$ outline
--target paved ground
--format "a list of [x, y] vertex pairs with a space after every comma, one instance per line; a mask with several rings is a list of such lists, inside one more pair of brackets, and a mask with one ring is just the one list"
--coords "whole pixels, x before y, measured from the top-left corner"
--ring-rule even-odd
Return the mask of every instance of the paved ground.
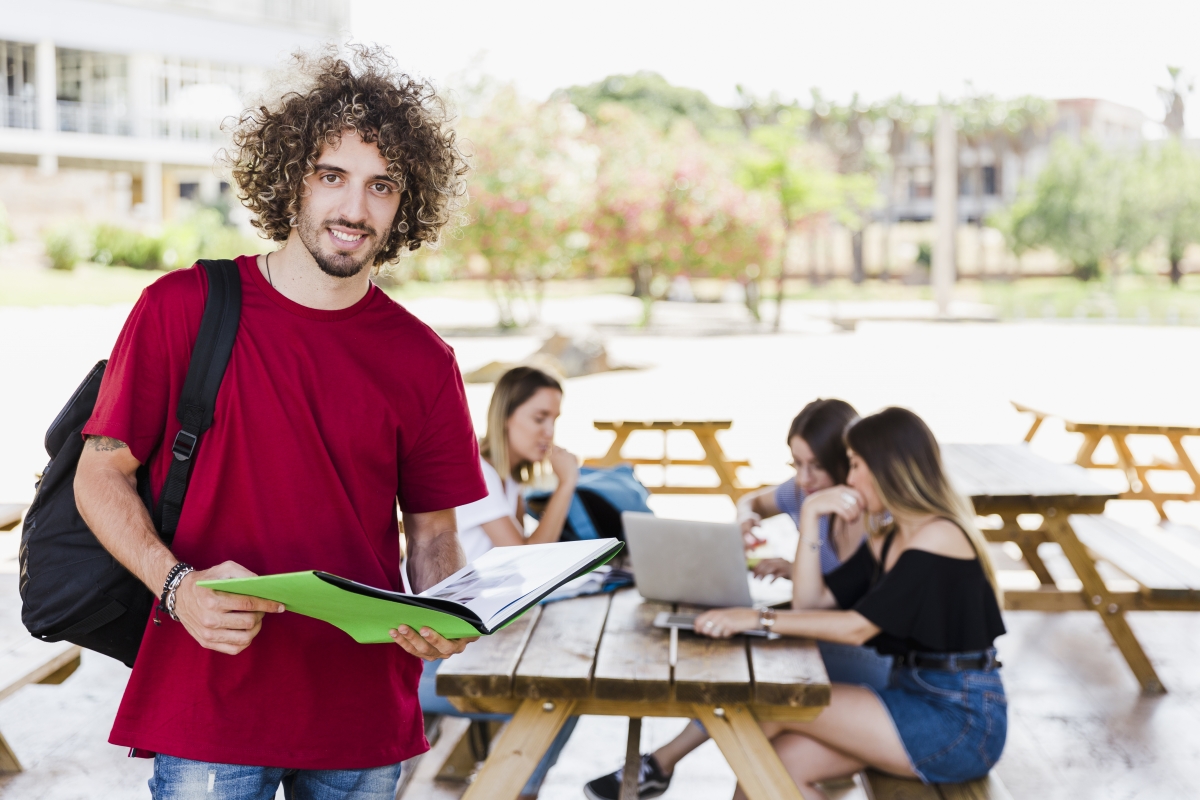
[[[792, 415], [814, 396], [842, 396], [865, 412], [890, 404], [907, 405], [922, 414], [944, 441], [1020, 441], [1027, 423], [1007, 405], [1011, 397], [1057, 407], [1096, 406], [1113, 415], [1192, 420], [1194, 385], [1189, 356], [1200, 348], [1200, 329], [1029, 323], [1020, 324], [864, 322], [849, 334], [791, 308], [785, 334], [747, 333], [736, 308], [668, 306], [645, 335], [609, 327], [607, 344], [612, 360], [645, 368], [568, 381], [560, 443], [584, 455], [602, 453], [609, 437], [590, 428], [593, 418], [730, 418], [735, 425], [723, 438], [727, 451], [756, 465], [750, 480], [775, 481], [787, 475], [784, 436]], [[998, 770], [1017, 798], [1181, 798], [1193, 796], [1200, 776], [1200, 616], [1185, 614], [1132, 614], [1132, 622], [1172, 693], [1158, 699], [1144, 698], [1094, 615], [1008, 614], [1009, 635], [999, 640], [1011, 694], [1010, 744]], [[0, 781], [2, 800], [144, 798], [148, 763], [129, 759], [104, 741], [127, 670], [101, 657], [86, 657], [81, 670], [61, 687], [27, 687], [0, 704], [0, 727], [30, 771]], [[0, 308], [0, 502], [26, 500], [32, 495], [32, 473], [42, 466], [41, 435], [63, 402], [94, 361], [107, 355], [128, 307], [31, 308]], [[548, 781], [543, 798], [580, 798], [580, 784], [619, 762], [625, 734], [620, 721], [586, 717]], [[732, 775], [711, 744], [685, 760], [667, 798], [727, 798], [732, 790]], [[536, 336], [452, 337], [464, 371], [493, 360], [516, 360], [537, 349]], [[594, 298], [547, 306], [547, 321], [628, 321], [635, 312], [626, 298]], [[412, 310], [445, 328], [459, 330], [481, 324], [479, 307], [421, 300]], [[733, 507], [723, 498], [655, 498], [656, 511], [675, 516], [730, 518]], [[1069, 461], [1075, 441], [1050, 423], [1035, 443], [1050, 458]], [[683, 721], [661, 720], [646, 726], [644, 744], [651, 747], [671, 736]], [[16, 535], [0, 533], [0, 572], [14, 571]], [[490, 386], [467, 388], [477, 425], [483, 422]], [[1152, 510], [1127, 503], [1112, 512], [1125, 518], [1153, 519]], [[1182, 507], [1172, 513], [1185, 522], [1197, 513]], [[652, 454], [659, 440], [648, 435], [644, 448]], [[681, 456], [688, 452], [683, 441], [671, 444]]]

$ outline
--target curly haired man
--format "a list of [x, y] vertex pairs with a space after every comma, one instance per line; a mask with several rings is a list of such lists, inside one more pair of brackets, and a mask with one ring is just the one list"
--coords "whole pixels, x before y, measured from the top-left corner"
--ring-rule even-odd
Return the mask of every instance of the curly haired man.
[[274, 602], [219, 593], [196, 585], [198, 580], [321, 569], [382, 588], [402, 588], [397, 500], [404, 517], [408, 585], [421, 592], [464, 565], [453, 509], [486, 496], [475, 439], [453, 350], [370, 282], [370, 274], [405, 250], [434, 242], [465, 199], [465, 165], [443, 106], [429, 85], [398, 73], [382, 50], [357, 49], [348, 62], [331, 53], [298, 59], [290, 78], [304, 85], [242, 116], [228, 157], [242, 197], [265, 235], [283, 246], [268, 255], [238, 258], [243, 298], [240, 327], [171, 549], [163, 544], [136, 492], [136, 472], [147, 464], [154, 495], [161, 491], [179, 424], [175, 412], [208, 290], [204, 271], [196, 266], [164, 276], [143, 293], [124, 326], [108, 366], [78, 469], [75, 495], [81, 512], [101, 542], [157, 595], [178, 565], [196, 565], [176, 591], [175, 620], [148, 625], [109, 740], [155, 760], [150, 792], [155, 799], [268, 800], [282, 783], [289, 797], [312, 800], [392, 800], [402, 761], [427, 749], [417, 691], [422, 662], [461, 652], [467, 641], [447, 641], [430, 629], [392, 631], [397, 646], [359, 645], [328, 624], [284, 611]]

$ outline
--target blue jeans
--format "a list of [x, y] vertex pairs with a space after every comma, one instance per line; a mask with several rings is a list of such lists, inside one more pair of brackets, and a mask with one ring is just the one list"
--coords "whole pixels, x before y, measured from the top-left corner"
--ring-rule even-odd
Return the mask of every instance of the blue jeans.
[[154, 770], [149, 786], [153, 800], [272, 800], [282, 782], [287, 800], [393, 800], [401, 772], [401, 764], [357, 770], [304, 770], [209, 763], [159, 754], [154, 758]]
[[[425, 662], [419, 686], [419, 699], [423, 712], [486, 721], [504, 721], [510, 718], [508, 714], [465, 713], [458, 710], [444, 697], [438, 695], [436, 691], [436, 676], [441, 660]], [[554, 766], [567, 743], [578, 721], [578, 716], [572, 716], [567, 719], [545, 754], [531, 775], [521, 793], [525, 795], [536, 796], [550, 769]]]

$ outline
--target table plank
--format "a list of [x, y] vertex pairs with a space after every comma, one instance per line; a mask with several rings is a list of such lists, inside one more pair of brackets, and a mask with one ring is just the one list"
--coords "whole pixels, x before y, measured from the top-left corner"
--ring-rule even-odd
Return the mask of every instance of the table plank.
[[593, 667], [600, 639], [608, 613], [612, 595], [605, 594], [574, 598], [553, 603], [543, 606], [541, 618], [531, 636], [515, 673], [513, 690], [514, 696], [528, 698], [585, 698], [590, 696]]
[[1024, 443], [1003, 445], [986, 445], [985, 453], [995, 463], [1016, 473], [1024, 473], [1037, 495], [1058, 497], [1079, 496], [1110, 496], [1115, 493], [1090, 479], [1083, 468], [1072, 464], [1059, 464], [1037, 456]]
[[671, 671], [668, 661], [668, 631], [653, 628], [653, 620], [658, 613], [671, 610], [671, 605], [645, 600], [634, 590], [624, 590], [614, 594], [597, 654], [593, 682], [593, 696], [599, 699], [654, 701], [670, 700], [671, 693]]
[[[677, 660], [674, 672], [675, 696], [678, 701], [712, 704], [749, 702], [753, 699], [752, 684], [746, 637], [734, 637], [728, 640], [719, 640], [701, 636], [682, 630], [679, 635]], [[680, 603], [678, 611], [683, 614], [697, 614], [707, 609]]]
[[502, 629], [471, 644], [462, 652], [447, 659], [440, 665], [437, 676], [436, 687], [439, 695], [477, 697], [493, 696], [508, 697], [512, 694], [513, 676], [529, 638], [543, 610], [542, 606], [536, 606]]
[[1074, 465], [1057, 464], [1037, 456], [1023, 444], [949, 444], [942, 447], [943, 458], [947, 472], [957, 488], [972, 499], [978, 513], [983, 514], [1005, 511], [1038, 513], [1049, 508], [1090, 513], [1101, 512], [1107, 500], [1116, 498], [1119, 494], [1091, 480], [1083, 469]]
[[828, 705], [831, 695], [828, 675], [815, 642], [808, 639], [784, 637], [773, 640], [754, 638], [749, 643], [751, 665], [754, 683], [754, 703], [795, 707]]

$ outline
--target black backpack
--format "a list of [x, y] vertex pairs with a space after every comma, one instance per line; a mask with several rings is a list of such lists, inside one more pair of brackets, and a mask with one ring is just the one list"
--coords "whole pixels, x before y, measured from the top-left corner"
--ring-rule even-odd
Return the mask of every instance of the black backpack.
[[[110, 555], [91, 532], [77, 510], [73, 484], [83, 445], [82, 429], [92, 415], [107, 362], [103, 359], [92, 369], [46, 432], [45, 444], [50, 460], [37, 484], [36, 493], [24, 521], [19, 552], [22, 622], [34, 637], [50, 642], [68, 641], [133, 666], [156, 596]], [[146, 464], [137, 471], [138, 493], [150, 511], [162, 539], [169, 547], [176, 531], [197, 444], [203, 432], [211, 426], [216, 396], [236, 338], [241, 308], [241, 284], [235, 261], [201, 261], [208, 278], [208, 296], [177, 411], [182, 428], [171, 446], [174, 455], [157, 509], [152, 503]]]

